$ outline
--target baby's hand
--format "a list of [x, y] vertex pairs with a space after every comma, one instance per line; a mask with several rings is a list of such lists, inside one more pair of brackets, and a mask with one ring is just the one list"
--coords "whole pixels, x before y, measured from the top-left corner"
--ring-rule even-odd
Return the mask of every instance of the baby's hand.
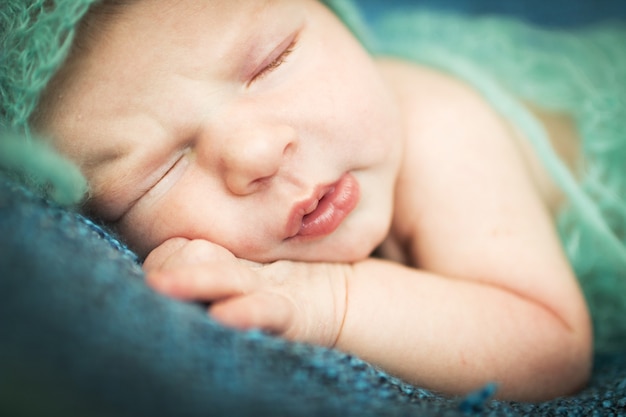
[[144, 264], [148, 284], [161, 293], [178, 299], [210, 302], [209, 312], [214, 319], [225, 325], [241, 329], [261, 329], [294, 340], [332, 347], [338, 339], [346, 309], [346, 288], [347, 276], [352, 270], [351, 265], [341, 264], [279, 261], [268, 264], [260, 264], [236, 258], [233, 254], [221, 246], [206, 241], [175, 238], [165, 242], [150, 253]]

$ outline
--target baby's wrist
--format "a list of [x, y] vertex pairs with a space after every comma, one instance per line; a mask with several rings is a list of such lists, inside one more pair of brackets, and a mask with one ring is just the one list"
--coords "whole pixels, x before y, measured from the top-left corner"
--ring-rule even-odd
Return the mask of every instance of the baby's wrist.
[[336, 273], [330, 276], [331, 286], [333, 292], [334, 306], [333, 312], [335, 318], [331, 321], [334, 323], [333, 336], [328, 347], [332, 348], [336, 347], [341, 337], [343, 332], [347, 314], [349, 302], [349, 283], [354, 273], [354, 269], [352, 264], [336, 264]]

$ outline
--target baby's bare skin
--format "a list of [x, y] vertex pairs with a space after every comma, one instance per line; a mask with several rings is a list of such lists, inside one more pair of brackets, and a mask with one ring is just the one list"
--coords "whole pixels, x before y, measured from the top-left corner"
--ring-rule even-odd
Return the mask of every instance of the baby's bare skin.
[[[419, 65], [399, 61], [371, 59], [338, 20], [316, 0], [231, 1], [215, 0], [210, 3], [164, 3], [138, 1], [105, 24], [89, 53], [74, 59], [44, 98], [39, 128], [56, 139], [55, 145], [79, 164], [92, 185], [94, 210], [111, 222], [139, 253], [148, 255], [144, 266], [149, 284], [164, 294], [181, 299], [209, 302], [212, 317], [236, 328], [261, 328], [286, 338], [350, 351], [410, 382], [450, 394], [463, 393], [493, 381], [501, 383], [499, 397], [534, 401], [574, 392], [584, 384], [590, 372], [591, 332], [586, 305], [555, 231], [552, 212], [561, 197], [523, 140], [474, 90], [459, 81]], [[373, 259], [368, 255], [385, 240], [383, 251], [390, 259]], [[564, 131], [550, 130], [560, 139]]]

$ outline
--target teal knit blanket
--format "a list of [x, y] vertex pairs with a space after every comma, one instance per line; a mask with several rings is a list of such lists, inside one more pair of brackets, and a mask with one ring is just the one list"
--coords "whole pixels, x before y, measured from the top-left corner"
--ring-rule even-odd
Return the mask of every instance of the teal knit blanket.
[[626, 408], [626, 354], [598, 355], [590, 385], [577, 395], [536, 404], [491, 400], [496, 387], [491, 385], [461, 397], [449, 398], [399, 381], [355, 357], [331, 350], [288, 342], [256, 332], [244, 333], [224, 328], [212, 321], [201, 306], [175, 301], [156, 294], [145, 285], [137, 259], [110, 233], [74, 212], [43, 199], [0, 174], [0, 416], [91, 416], [140, 417], [245, 416], [358, 417], [393, 416], [624, 416]]

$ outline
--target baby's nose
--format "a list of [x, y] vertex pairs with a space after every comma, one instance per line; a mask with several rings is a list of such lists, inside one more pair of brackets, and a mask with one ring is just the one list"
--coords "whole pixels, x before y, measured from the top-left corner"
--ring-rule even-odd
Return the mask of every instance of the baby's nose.
[[236, 137], [230, 139], [225, 145], [225, 150], [222, 156], [222, 161], [224, 165], [224, 178], [226, 185], [231, 192], [237, 195], [247, 195], [255, 192], [266, 185], [271, 179], [277, 175], [283, 165], [286, 158], [294, 149], [295, 143], [293, 131], [287, 127], [257, 127], [238, 131]]

